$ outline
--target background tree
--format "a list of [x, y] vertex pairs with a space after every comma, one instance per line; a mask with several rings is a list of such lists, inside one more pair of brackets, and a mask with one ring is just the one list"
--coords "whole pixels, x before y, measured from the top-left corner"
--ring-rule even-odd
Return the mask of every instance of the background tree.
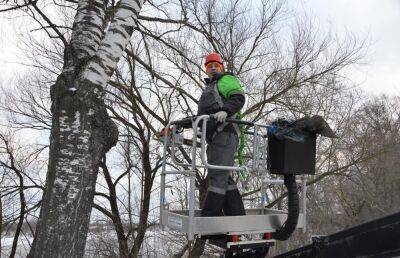
[[[228, 69], [236, 73], [245, 86], [248, 99], [244, 112], [244, 119], [259, 122], [267, 123], [278, 117], [297, 118], [304, 115], [321, 114], [332, 123], [340, 125], [350, 115], [348, 107], [355, 101], [356, 95], [346, 88], [345, 81], [338, 75], [342, 69], [357, 62], [362, 55], [363, 42], [356, 43], [356, 39], [337, 40], [330, 35], [319, 36], [308, 22], [299, 21], [294, 24], [292, 33], [288, 39], [276, 33], [278, 27], [285, 25], [279, 23], [283, 10], [280, 2], [265, 1], [260, 5], [256, 17], [254, 10], [241, 1], [227, 1], [222, 3], [215, 1], [187, 1], [176, 3], [181, 6], [183, 16], [181, 20], [174, 19], [172, 13], [163, 18], [144, 18], [148, 22], [155, 21], [166, 25], [154, 27], [147, 23], [145, 25], [139, 24], [138, 31], [147, 37], [148, 45], [155, 47], [147, 49], [151, 58], [130, 55], [141, 65], [146, 68], [157, 81], [174, 91], [165, 95], [176, 102], [174, 108], [188, 115], [195, 113], [196, 98], [202, 90], [202, 65], [201, 61], [210, 49], [221, 53], [228, 63]], [[343, 161], [335, 167], [327, 166], [335, 156], [329, 155], [336, 145], [329, 141], [321, 141], [320, 153], [326, 153], [319, 162], [320, 174], [308, 184], [313, 184], [326, 177], [333, 174], [336, 169], [342, 169], [349, 165]], [[174, 190], [177, 196], [171, 196], [170, 204], [177, 208], [187, 208], [187, 203], [181, 199], [182, 185], [178, 184]], [[268, 194], [272, 196], [270, 205], [279, 204], [285, 195], [283, 189], [271, 189]], [[198, 256], [203, 250], [204, 242], [198, 240], [189, 255]], [[259, 193], [259, 181], [250, 181], [251, 191], [246, 196]], [[197, 178], [197, 186], [205, 186], [204, 171], [199, 171]], [[178, 253], [183, 255], [188, 246], [182, 243], [182, 251]], [[252, 196], [249, 200], [259, 200], [260, 196]], [[203, 195], [202, 190], [206, 187], [200, 187], [199, 198]], [[169, 73], [168, 79], [159, 79]], [[169, 107], [172, 103], [165, 103], [164, 106]], [[251, 12], [253, 19], [248, 18]], [[176, 26], [174, 31], [170, 26]], [[338, 111], [345, 110], [344, 114]], [[183, 152], [181, 158], [185, 158]], [[343, 129], [338, 127], [339, 132]]]
[[[371, 162], [382, 153], [377, 147], [367, 149], [367, 140], [354, 141], [365, 127], [354, 127], [356, 119], [368, 121], [367, 114], [359, 109], [363, 100], [359, 93], [343, 75], [343, 71], [357, 63], [362, 56], [365, 43], [349, 35], [342, 39], [317, 31], [309, 20], [293, 16], [286, 11], [284, 1], [265, 1], [254, 3], [243, 1], [170, 1], [166, 3], [149, 2], [138, 18], [137, 27], [110, 81], [102, 86], [105, 101], [102, 112], [107, 108], [110, 117], [118, 127], [120, 135], [117, 147], [107, 155], [98, 148], [98, 165], [100, 169], [93, 206], [90, 235], [86, 252], [94, 256], [112, 256], [133, 257], [157, 254], [164, 256], [199, 256], [205, 249], [205, 255], [217, 255], [220, 251], [200, 240], [190, 249], [185, 236], [158, 231], [158, 175], [161, 152], [157, 133], [169, 120], [195, 114], [197, 101], [203, 88], [203, 57], [211, 51], [219, 51], [227, 62], [227, 69], [237, 74], [246, 89], [247, 101], [244, 112], [244, 119], [267, 124], [278, 117], [293, 119], [306, 115], [320, 114], [333, 126], [340, 139], [334, 141], [323, 139], [318, 140], [317, 175], [308, 178], [308, 230], [306, 234], [298, 232], [287, 242], [277, 244], [276, 253], [307, 243], [311, 234], [333, 232], [360, 221], [360, 217], [345, 220], [345, 216], [340, 215], [354, 212], [362, 201], [363, 195], [352, 195], [353, 181], [358, 183], [369, 177], [362, 176]], [[5, 89], [0, 106], [14, 128], [49, 130], [51, 125], [50, 96], [45, 94], [53, 83], [64, 70], [64, 47], [60, 40], [51, 39], [51, 45], [34, 39], [26, 42], [37, 46], [28, 50], [37, 72], [15, 84], [16, 89], [12, 91]], [[187, 195], [188, 183], [184, 176], [171, 176], [168, 182], [168, 198], [171, 208], [188, 209]], [[244, 194], [247, 207], [259, 206], [261, 196], [259, 191], [261, 180], [255, 176], [249, 183], [250, 190]], [[285, 207], [285, 189], [281, 188], [268, 188], [269, 206]], [[199, 170], [196, 174], [197, 195], [201, 206], [206, 187], [205, 171]], [[74, 28], [71, 21], [54, 26], [72, 39]], [[109, 2], [105, 10], [105, 20], [111, 18], [118, 6]], [[177, 155], [179, 159], [190, 162], [188, 148], [182, 147]], [[78, 72], [72, 84], [78, 89], [82, 73]], [[251, 139], [249, 137], [245, 157], [251, 157]], [[79, 91], [66, 91], [66, 98], [75, 98]], [[80, 5], [72, 4], [67, 9], [73, 14]], [[82, 61], [82, 71], [90, 62]], [[389, 107], [386, 114], [394, 114]], [[71, 124], [75, 117], [71, 112]], [[46, 30], [52, 32], [51, 26]]]
[[[18, 244], [22, 242], [27, 245], [25, 249], [29, 249], [29, 237], [34, 233], [35, 223], [34, 217], [41, 204], [40, 198], [38, 198], [38, 194], [44, 189], [38, 182], [38, 169], [44, 165], [38, 157], [38, 153], [31, 148], [16, 141], [16, 135], [9, 132], [0, 134], [0, 166], [2, 171], [0, 193], [1, 191], [1, 234], [12, 238], [12, 244], [8, 254], [12, 257], [26, 256], [23, 250], [17, 251]], [[4, 247], [2, 251], [8, 249]]]
[[[116, 144], [118, 135], [118, 130], [108, 115], [103, 100], [103, 91], [133, 31], [137, 17], [142, 5], [143, 1], [139, 0], [131, 1], [120, 1], [116, 6], [112, 6], [113, 12], [111, 22], [106, 16], [107, 1], [87, 1], [83, 0], [78, 2], [77, 11], [72, 28], [71, 37], [69, 41], [59, 29], [42, 11], [35, 1], [22, 4], [45, 21], [48, 25], [42, 26], [51, 37], [50, 31], [55, 34], [62, 43], [64, 48], [63, 72], [58, 76], [56, 83], [51, 87], [52, 112], [52, 123], [50, 141], [49, 164], [45, 190], [43, 196], [42, 206], [33, 244], [29, 257], [68, 256], [83, 256], [98, 169], [102, 158], [108, 150]], [[21, 4], [15, 3], [15, 8], [23, 8]]]

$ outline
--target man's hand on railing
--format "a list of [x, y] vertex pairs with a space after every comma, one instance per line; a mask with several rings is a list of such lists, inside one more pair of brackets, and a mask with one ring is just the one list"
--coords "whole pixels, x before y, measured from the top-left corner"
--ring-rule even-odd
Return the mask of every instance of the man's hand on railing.
[[224, 111], [220, 111], [216, 113], [211, 116], [214, 117], [217, 121], [221, 123], [225, 122], [226, 119], [228, 114], [226, 114], [228, 113]]

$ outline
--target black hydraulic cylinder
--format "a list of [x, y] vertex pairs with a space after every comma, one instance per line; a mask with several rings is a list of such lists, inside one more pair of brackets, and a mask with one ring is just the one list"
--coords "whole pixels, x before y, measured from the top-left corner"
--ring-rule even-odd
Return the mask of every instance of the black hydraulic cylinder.
[[284, 183], [288, 191], [288, 214], [287, 219], [280, 229], [272, 233], [272, 238], [282, 241], [287, 240], [295, 230], [298, 222], [299, 214], [299, 199], [296, 181], [295, 180], [295, 175], [289, 174], [284, 175]]

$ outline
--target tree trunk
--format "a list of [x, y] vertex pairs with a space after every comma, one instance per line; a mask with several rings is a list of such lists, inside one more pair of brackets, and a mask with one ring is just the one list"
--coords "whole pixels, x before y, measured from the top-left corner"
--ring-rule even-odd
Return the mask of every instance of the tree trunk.
[[143, 148], [142, 155], [142, 164], [144, 175], [143, 193], [141, 203], [141, 207], [139, 219], [138, 227], [136, 231], [136, 236], [134, 240], [134, 243], [131, 250], [130, 257], [138, 257], [139, 255], [140, 248], [143, 242], [148, 225], [148, 218], [150, 206], [150, 199], [151, 191], [153, 184], [153, 178], [151, 166], [150, 155], [150, 148], [148, 139], [145, 139], [145, 137], [142, 133], [141, 137], [140, 135]]
[[104, 175], [109, 191], [109, 199], [111, 210], [112, 219], [117, 236], [119, 248], [119, 252], [120, 258], [125, 258], [129, 257], [129, 252], [127, 238], [125, 235], [123, 225], [119, 211], [117, 201], [117, 195], [115, 187], [117, 187], [113, 183], [110, 173], [106, 164], [106, 161], [104, 157], [104, 161], [101, 165]]
[[[25, 211], [26, 207], [26, 202], [24, 192], [24, 186], [23, 177], [20, 171], [16, 170], [15, 171], [19, 179], [19, 187], [18, 192], [19, 190], [20, 208], [20, 213], [18, 222], [13, 241], [11, 252], [9, 257], [11, 258], [15, 257], [18, 244], [19, 235], [20, 235], [22, 228], [24, 220]], [[11, 161], [12, 166], [15, 167], [13, 158]]]
[[0, 189], [0, 250], [4, 250], [2, 248], [2, 240], [3, 224], [3, 215], [2, 210], [3, 212], [2, 201], [2, 192]]
[[31, 253], [35, 257], [63, 257], [67, 256], [82, 257], [85, 245], [93, 199], [98, 170], [101, 158], [117, 142], [118, 131], [115, 125], [108, 116], [103, 102], [90, 92], [81, 91], [74, 95], [59, 96], [64, 87], [59, 81], [52, 90], [57, 91], [53, 95], [59, 95], [53, 101], [52, 109], [53, 117], [50, 144], [50, 157], [45, 192], [43, 198], [43, 203]]
[[[197, 238], [193, 244], [193, 245], [188, 251], [188, 256], [191, 258], [196, 258], [201, 257], [202, 253], [203, 254], [206, 242], [204, 239], [198, 238]], [[202, 207], [204, 203], [207, 193], [208, 184], [207, 180], [201, 180], [199, 177], [198, 180], [199, 198], [200, 206]]]
[[78, 5], [78, 11], [75, 17], [70, 45], [65, 48], [64, 70], [51, 90], [52, 108], [52, 126], [50, 140], [49, 165], [42, 205], [34, 240], [29, 257], [83, 257], [99, 165], [102, 158], [108, 150], [116, 144], [118, 136], [117, 127], [108, 115], [103, 99], [104, 87], [107, 83], [132, 34], [143, 0], [122, 0], [118, 5], [117, 10], [105, 34], [103, 33], [104, 23], [105, 3], [100, 0], [81, 0]]

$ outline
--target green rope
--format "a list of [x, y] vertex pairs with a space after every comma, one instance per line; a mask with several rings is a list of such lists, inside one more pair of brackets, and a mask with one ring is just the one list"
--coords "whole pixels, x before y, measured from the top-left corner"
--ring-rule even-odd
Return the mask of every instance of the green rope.
[[[240, 133], [239, 138], [238, 157], [238, 162], [241, 167], [244, 164], [243, 153], [245, 145], [246, 139], [245, 140], [244, 126], [243, 124], [239, 124], [239, 129]], [[248, 179], [248, 175], [242, 171], [239, 171], [239, 177], [242, 184], [244, 190], [247, 191], [249, 190], [247, 186]], [[242, 114], [240, 111], [237, 116], [238, 120], [242, 120]]]
[[[245, 141], [244, 126], [243, 124], [239, 124], [240, 135], [239, 136], [240, 142], [239, 140], [238, 155], [238, 162], [241, 167], [244, 163], [243, 156], [243, 152], [245, 145]], [[239, 120], [242, 120], [242, 114], [240, 111], [237, 116]]]

